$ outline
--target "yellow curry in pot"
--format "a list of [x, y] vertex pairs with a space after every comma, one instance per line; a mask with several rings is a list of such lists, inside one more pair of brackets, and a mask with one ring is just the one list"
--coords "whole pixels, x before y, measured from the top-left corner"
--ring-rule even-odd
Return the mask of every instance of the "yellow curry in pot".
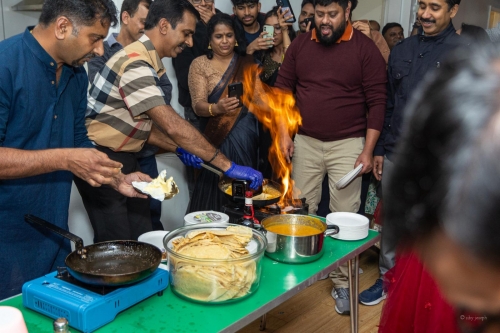
[[322, 231], [314, 227], [306, 225], [298, 224], [277, 224], [264, 228], [268, 231], [281, 235], [292, 236], [313, 236], [322, 233]]

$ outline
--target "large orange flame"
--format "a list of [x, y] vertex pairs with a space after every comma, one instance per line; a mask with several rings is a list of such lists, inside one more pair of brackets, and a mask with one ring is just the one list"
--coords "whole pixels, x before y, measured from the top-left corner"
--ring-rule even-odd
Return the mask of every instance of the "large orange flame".
[[270, 132], [273, 142], [270, 148], [268, 157], [274, 173], [281, 181], [283, 185], [283, 195], [279, 204], [284, 206], [292, 204], [298, 198], [293, 197], [294, 183], [291, 178], [292, 164], [287, 162], [287, 160], [280, 148], [280, 137], [285, 130], [291, 138], [297, 133], [299, 127], [302, 123], [302, 119], [299, 111], [295, 104], [293, 93], [269, 86], [261, 82], [259, 78], [260, 70], [257, 65], [246, 68], [243, 77], [244, 94], [243, 98], [243, 102], [247, 107]]

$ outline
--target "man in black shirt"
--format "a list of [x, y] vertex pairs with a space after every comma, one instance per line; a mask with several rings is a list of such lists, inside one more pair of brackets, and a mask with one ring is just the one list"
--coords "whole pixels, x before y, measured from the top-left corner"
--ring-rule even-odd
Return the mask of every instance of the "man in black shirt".
[[[383, 129], [374, 151], [374, 168], [373, 172], [377, 179], [382, 179], [382, 192], [388, 193], [387, 180], [394, 171], [393, 161], [398, 153], [397, 148], [404, 122], [407, 102], [411, 100], [412, 96], [427, 74], [440, 67], [449, 52], [457, 46], [460, 38], [453, 25], [452, 20], [458, 11], [461, 0], [419, 0], [418, 18], [421, 24], [417, 35], [404, 39], [391, 50], [388, 66], [387, 105]], [[395, 243], [385, 237], [382, 230], [382, 237], [379, 260], [380, 277], [373, 286], [364, 291], [359, 295], [359, 299], [362, 304], [369, 305], [377, 304], [386, 297], [383, 282], [383, 275], [395, 265]]]

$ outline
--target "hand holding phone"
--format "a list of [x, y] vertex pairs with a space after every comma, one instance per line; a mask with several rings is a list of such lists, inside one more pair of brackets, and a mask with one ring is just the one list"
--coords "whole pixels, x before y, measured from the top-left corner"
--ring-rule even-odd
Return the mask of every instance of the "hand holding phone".
[[[264, 25], [263, 27], [263, 31], [266, 32], [266, 35], [262, 36], [265, 38], [273, 38], [274, 40], [274, 26], [270, 25]], [[271, 40], [267, 43], [269, 43], [269, 48], [272, 48], [273, 46], [273, 40]]]
[[303, 23], [305, 23], [306, 27], [309, 23], [310, 24], [312, 25], [314, 20], [314, 15], [313, 17], [309, 17], [305, 19], [304, 19]]
[[233, 83], [229, 84], [228, 89], [228, 96], [237, 98], [239, 101], [238, 107], [242, 107], [243, 105], [242, 100], [243, 90], [243, 86], [242, 82], [235, 82], [237, 83]]
[[286, 22], [291, 23], [295, 23], [296, 21], [295, 16], [294, 14], [291, 6], [289, 0], [276, 0], [277, 6], [280, 7], [281, 7], [282, 12], [288, 11], [285, 18], [286, 18]]

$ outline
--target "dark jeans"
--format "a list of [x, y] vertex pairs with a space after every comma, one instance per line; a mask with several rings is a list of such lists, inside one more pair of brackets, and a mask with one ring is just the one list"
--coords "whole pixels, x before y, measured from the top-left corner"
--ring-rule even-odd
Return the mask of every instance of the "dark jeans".
[[[115, 240], [137, 240], [138, 236], [148, 231], [152, 231], [152, 227], [150, 213], [149, 199], [131, 198], [126, 197], [116, 191], [108, 185], [104, 185], [100, 187], [93, 187], [83, 180], [77, 177], [73, 177], [80, 194], [94, 231], [94, 243]], [[123, 164], [122, 173], [127, 174], [141, 170], [134, 153], [114, 152], [108, 148], [96, 147], [99, 150], [107, 154], [110, 159], [117, 161]]]
[[[154, 179], [159, 176], [156, 159], [155, 155], [145, 157], [137, 159], [140, 166], [141, 171], [149, 176]], [[150, 211], [151, 219], [153, 230], [164, 230], [163, 226], [160, 220], [161, 216], [161, 210], [162, 206], [160, 201], [152, 199], [150, 199]]]

